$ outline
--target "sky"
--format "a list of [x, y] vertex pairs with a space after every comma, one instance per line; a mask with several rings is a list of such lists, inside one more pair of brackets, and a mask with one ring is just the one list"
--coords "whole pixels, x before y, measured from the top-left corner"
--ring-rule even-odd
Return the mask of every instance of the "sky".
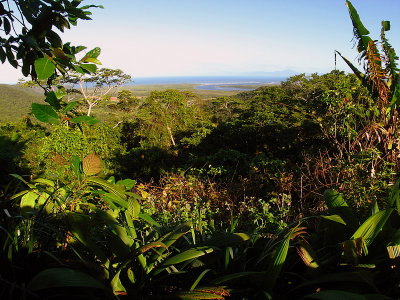
[[[334, 50], [338, 50], [351, 61], [357, 64], [357, 52], [354, 46], [352, 26], [344, 0], [85, 0], [84, 4], [102, 4], [105, 9], [93, 9], [92, 21], [79, 21], [78, 25], [62, 34], [64, 42], [70, 41], [74, 45], [85, 45], [90, 49], [98, 46], [103, 50], [100, 59], [104, 67], [121, 69], [134, 78], [145, 77], [178, 76], [238, 76], [289, 69], [299, 73], [326, 73], [334, 68]], [[392, 29], [387, 35], [391, 43], [400, 55], [400, 0], [352, 0], [364, 24], [370, 30], [372, 39], [379, 39], [382, 20], [390, 20]], [[23, 74], [4, 63], [0, 68], [0, 83], [15, 83]], [[338, 69], [349, 71], [345, 64], [338, 59]]]

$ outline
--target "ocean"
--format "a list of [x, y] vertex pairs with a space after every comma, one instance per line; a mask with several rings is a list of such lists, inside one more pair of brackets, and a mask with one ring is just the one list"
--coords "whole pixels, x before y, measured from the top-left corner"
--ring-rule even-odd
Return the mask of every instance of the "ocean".
[[196, 89], [207, 90], [238, 91], [242, 91], [251, 90], [251, 88], [245, 88], [240, 86], [249, 86], [253, 85], [255, 86], [271, 84], [278, 84], [288, 78], [284, 77], [266, 77], [244, 76], [189, 76], [185, 77], [181, 76], [182, 77], [150, 77], [134, 78], [134, 82], [129, 85], [135, 85], [180, 84], [196, 84]]

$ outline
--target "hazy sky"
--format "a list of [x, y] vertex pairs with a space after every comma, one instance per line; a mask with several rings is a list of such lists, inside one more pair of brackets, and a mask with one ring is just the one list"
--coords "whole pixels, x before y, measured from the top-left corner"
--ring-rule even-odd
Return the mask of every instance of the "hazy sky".
[[[253, 72], [266, 72], [287, 69], [291, 69], [297, 72], [328, 72], [334, 68], [334, 49], [338, 50], [348, 58], [355, 61], [357, 54], [352, 41], [352, 26], [344, 0], [96, 0], [83, 3], [104, 5], [105, 9], [93, 9], [93, 21], [82, 21], [62, 36], [64, 40], [92, 48], [98, 46], [102, 48], [101, 60], [104, 67], [119, 68], [134, 77], [194, 75], [240, 75]], [[391, 20], [392, 29], [388, 34], [390, 41], [400, 55], [400, 0], [352, 0], [353, 4], [357, 9], [365, 26], [371, 31], [372, 38], [379, 39], [381, 20]], [[22, 77], [21, 73], [5, 64], [0, 66], [0, 82], [11, 83]], [[338, 60], [338, 68], [348, 70], [342, 62]]]

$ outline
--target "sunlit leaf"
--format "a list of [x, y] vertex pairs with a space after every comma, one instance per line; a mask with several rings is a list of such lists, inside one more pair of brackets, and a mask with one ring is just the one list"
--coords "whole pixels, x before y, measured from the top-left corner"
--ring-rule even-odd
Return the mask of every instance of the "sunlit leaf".
[[45, 57], [35, 60], [34, 65], [38, 80], [45, 80], [47, 79], [55, 73], [56, 67], [52, 61], [46, 57]]

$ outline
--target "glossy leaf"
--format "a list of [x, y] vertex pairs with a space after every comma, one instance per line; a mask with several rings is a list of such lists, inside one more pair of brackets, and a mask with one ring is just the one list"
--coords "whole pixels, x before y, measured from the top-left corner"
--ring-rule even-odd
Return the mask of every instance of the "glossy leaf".
[[46, 57], [44, 57], [36, 60], [35, 59], [34, 65], [38, 80], [45, 80], [52, 76], [54, 73], [56, 69], [56, 67], [52, 61]]
[[39, 196], [37, 192], [33, 191], [29, 191], [22, 196], [20, 204], [21, 214], [21, 215], [28, 218], [33, 216], [33, 214], [35, 210], [35, 205], [36, 201]]
[[163, 262], [162, 267], [166, 267], [172, 265], [179, 264], [179, 263], [194, 259], [210, 253], [214, 251], [212, 248], [208, 247], [200, 247], [196, 248], [190, 249], [169, 258]]
[[114, 194], [119, 197], [123, 200], [126, 200], [126, 195], [121, 187], [115, 184], [110, 183], [107, 181], [103, 179], [94, 177], [88, 177], [86, 180], [90, 183], [95, 184]]
[[339, 215], [347, 225], [353, 228], [357, 228], [358, 224], [357, 218], [356, 217], [351, 209], [347, 204], [343, 197], [339, 192], [332, 190], [326, 190], [324, 193], [324, 200], [328, 208], [329, 212], [333, 214], [334, 215]]
[[57, 112], [49, 105], [45, 105], [36, 103], [32, 103], [32, 112], [37, 119], [42, 122], [55, 124], [59, 123], [59, 120]]
[[65, 108], [61, 111], [65, 113], [70, 111], [77, 107], [79, 104], [79, 102], [75, 101], [71, 102], [70, 102], [64, 107]]
[[60, 109], [60, 101], [55, 92], [53, 90], [46, 95], [45, 102], [49, 103], [53, 108], [57, 110]]
[[88, 58], [94, 58], [94, 59], [98, 58], [101, 53], [101, 49], [98, 47], [97, 47], [93, 49], [86, 53], [86, 54], [81, 60], [81, 62], [83, 62], [87, 61]]
[[364, 241], [367, 247], [372, 243], [383, 227], [386, 223], [393, 211], [393, 209], [386, 209], [388, 210], [383, 210], [368, 218], [356, 231], [351, 238], [353, 239], [362, 238]]
[[94, 64], [81, 64], [80, 67], [90, 73], [95, 73], [97, 70], [97, 66]]
[[82, 174], [82, 167], [81, 163], [82, 163], [81, 159], [77, 156], [73, 156], [71, 160], [71, 168], [72, 170], [78, 178], [80, 178]]

